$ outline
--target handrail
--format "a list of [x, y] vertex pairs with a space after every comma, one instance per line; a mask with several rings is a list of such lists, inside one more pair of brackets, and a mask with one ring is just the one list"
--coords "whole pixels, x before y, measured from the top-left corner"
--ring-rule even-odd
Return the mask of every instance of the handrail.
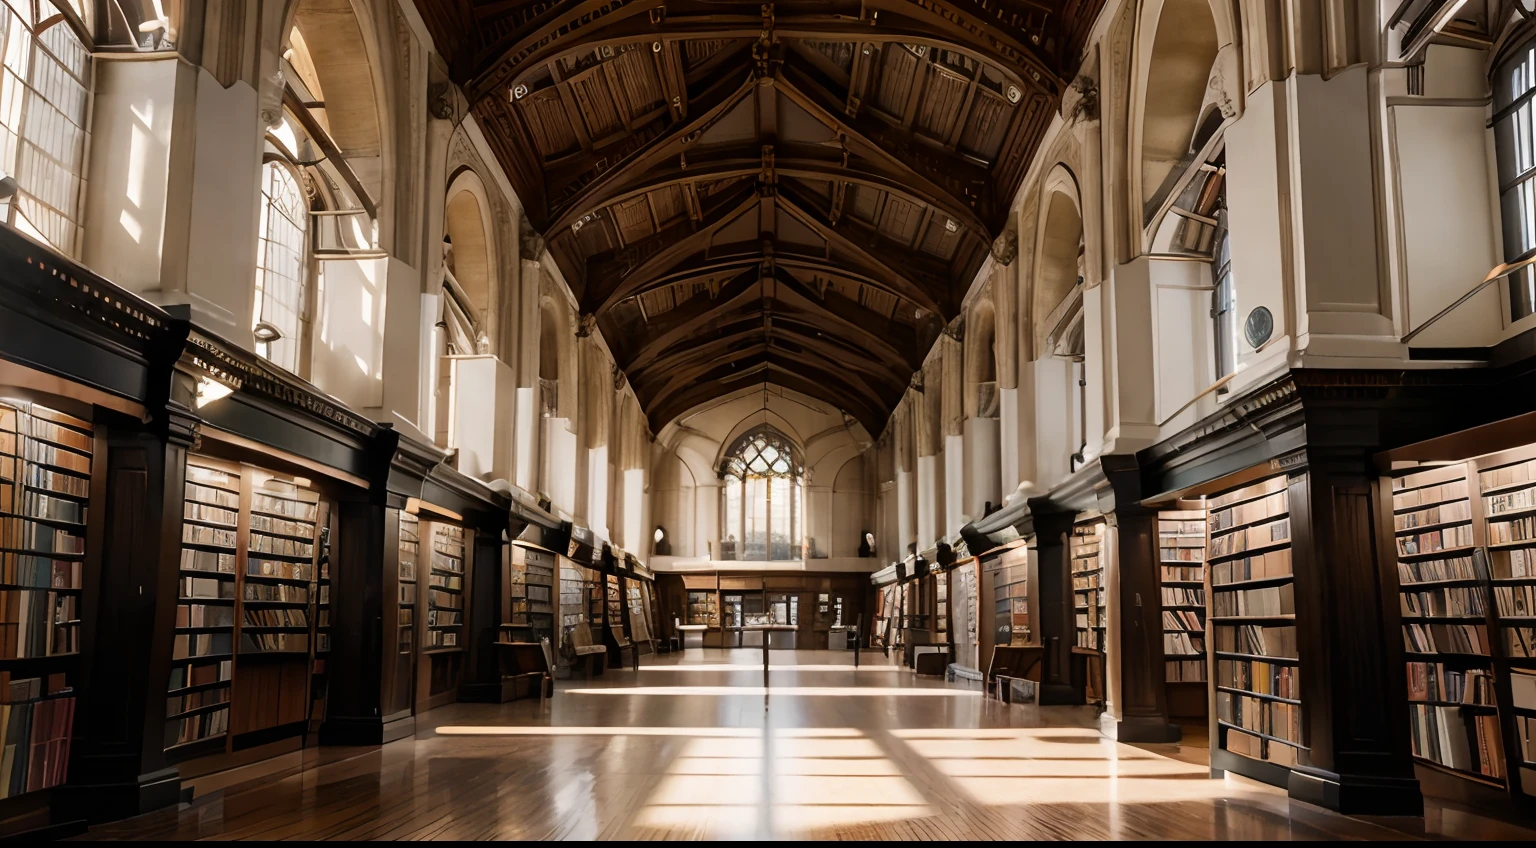
[[1399, 341], [1403, 344], [1407, 344], [1424, 331], [1495, 282], [1523, 268], [1536, 264], [1536, 252], [1513, 263], [1503, 263], [1491, 269], [1487, 277], [1476, 286], [1407, 334]]
[[[1239, 365], [1237, 369], [1214, 382], [1206, 388], [1192, 397], [1173, 413], [1163, 419], [1159, 426], [1173, 420], [1205, 396], [1217, 391], [1226, 385], [1242, 372], [1243, 367]], [[1278, 336], [1273, 336], [1254, 350], [1255, 356], [1262, 352], [1282, 337]]]

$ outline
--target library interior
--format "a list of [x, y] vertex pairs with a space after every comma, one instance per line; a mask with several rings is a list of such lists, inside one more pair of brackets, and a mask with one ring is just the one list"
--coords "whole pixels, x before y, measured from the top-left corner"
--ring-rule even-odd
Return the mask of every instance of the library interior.
[[1536, 839], [1536, 0], [0, 0], [0, 839]]

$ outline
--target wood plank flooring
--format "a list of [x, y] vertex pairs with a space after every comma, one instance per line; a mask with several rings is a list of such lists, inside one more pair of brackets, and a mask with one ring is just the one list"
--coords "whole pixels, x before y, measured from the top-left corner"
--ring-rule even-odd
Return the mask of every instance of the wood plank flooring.
[[1414, 837], [1532, 839], [1536, 831], [1433, 804], [1424, 819], [1361, 820], [1290, 802], [1282, 791], [1239, 778], [1210, 779], [1201, 746], [1125, 746], [1100, 737], [1091, 708], [1007, 706], [936, 679], [918, 677], [868, 653], [856, 672], [848, 652], [774, 652], [771, 686], [765, 697], [758, 649], [696, 651], [650, 658], [640, 671], [612, 670], [591, 682], [563, 681], [551, 702], [446, 706], [424, 716], [416, 737], [379, 748], [310, 751], [295, 768], [213, 791], [191, 803], [92, 830], [84, 839], [628, 839], [801, 838], [970, 840], [1081, 839], [1401, 839]]

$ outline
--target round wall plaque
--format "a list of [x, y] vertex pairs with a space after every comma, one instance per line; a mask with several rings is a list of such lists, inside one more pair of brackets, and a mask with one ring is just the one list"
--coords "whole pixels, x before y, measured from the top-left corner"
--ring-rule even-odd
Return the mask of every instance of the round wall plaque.
[[1251, 311], [1245, 320], [1244, 329], [1245, 338], [1252, 348], [1257, 349], [1270, 339], [1274, 328], [1272, 314], [1268, 308], [1263, 306], [1258, 306]]

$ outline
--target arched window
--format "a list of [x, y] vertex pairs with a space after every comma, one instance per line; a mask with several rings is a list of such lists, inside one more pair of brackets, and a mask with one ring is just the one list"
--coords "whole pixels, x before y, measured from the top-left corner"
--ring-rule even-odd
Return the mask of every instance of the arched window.
[[262, 175], [253, 329], [257, 353], [282, 368], [298, 374], [301, 344], [307, 333], [307, 264], [306, 242], [308, 215], [305, 194], [289, 164], [282, 161], [269, 161], [263, 166]]
[[[1531, 40], [1514, 50], [1500, 63], [1492, 81], [1495, 142], [1500, 192], [1505, 262], [1514, 263], [1536, 252], [1536, 109], [1532, 102], [1536, 95], [1536, 40]], [[1513, 322], [1536, 312], [1536, 270], [1529, 266], [1509, 276], [1510, 318]]]
[[[5, 222], [42, 240], [68, 256], [79, 256], [80, 212], [88, 135], [86, 128], [90, 81], [92, 77], [90, 50], [54, 3], [47, 0], [13, 0], [0, 6], [0, 134], [0, 169], [17, 182], [18, 190], [11, 201], [1, 203]], [[74, 7], [66, 5], [72, 19], [76, 17]]]
[[722, 542], [722, 558], [753, 561], [798, 559], [803, 556], [802, 479], [804, 471], [798, 452], [787, 438], [771, 427], [763, 425], [741, 436], [727, 454], [721, 469], [725, 536]]

